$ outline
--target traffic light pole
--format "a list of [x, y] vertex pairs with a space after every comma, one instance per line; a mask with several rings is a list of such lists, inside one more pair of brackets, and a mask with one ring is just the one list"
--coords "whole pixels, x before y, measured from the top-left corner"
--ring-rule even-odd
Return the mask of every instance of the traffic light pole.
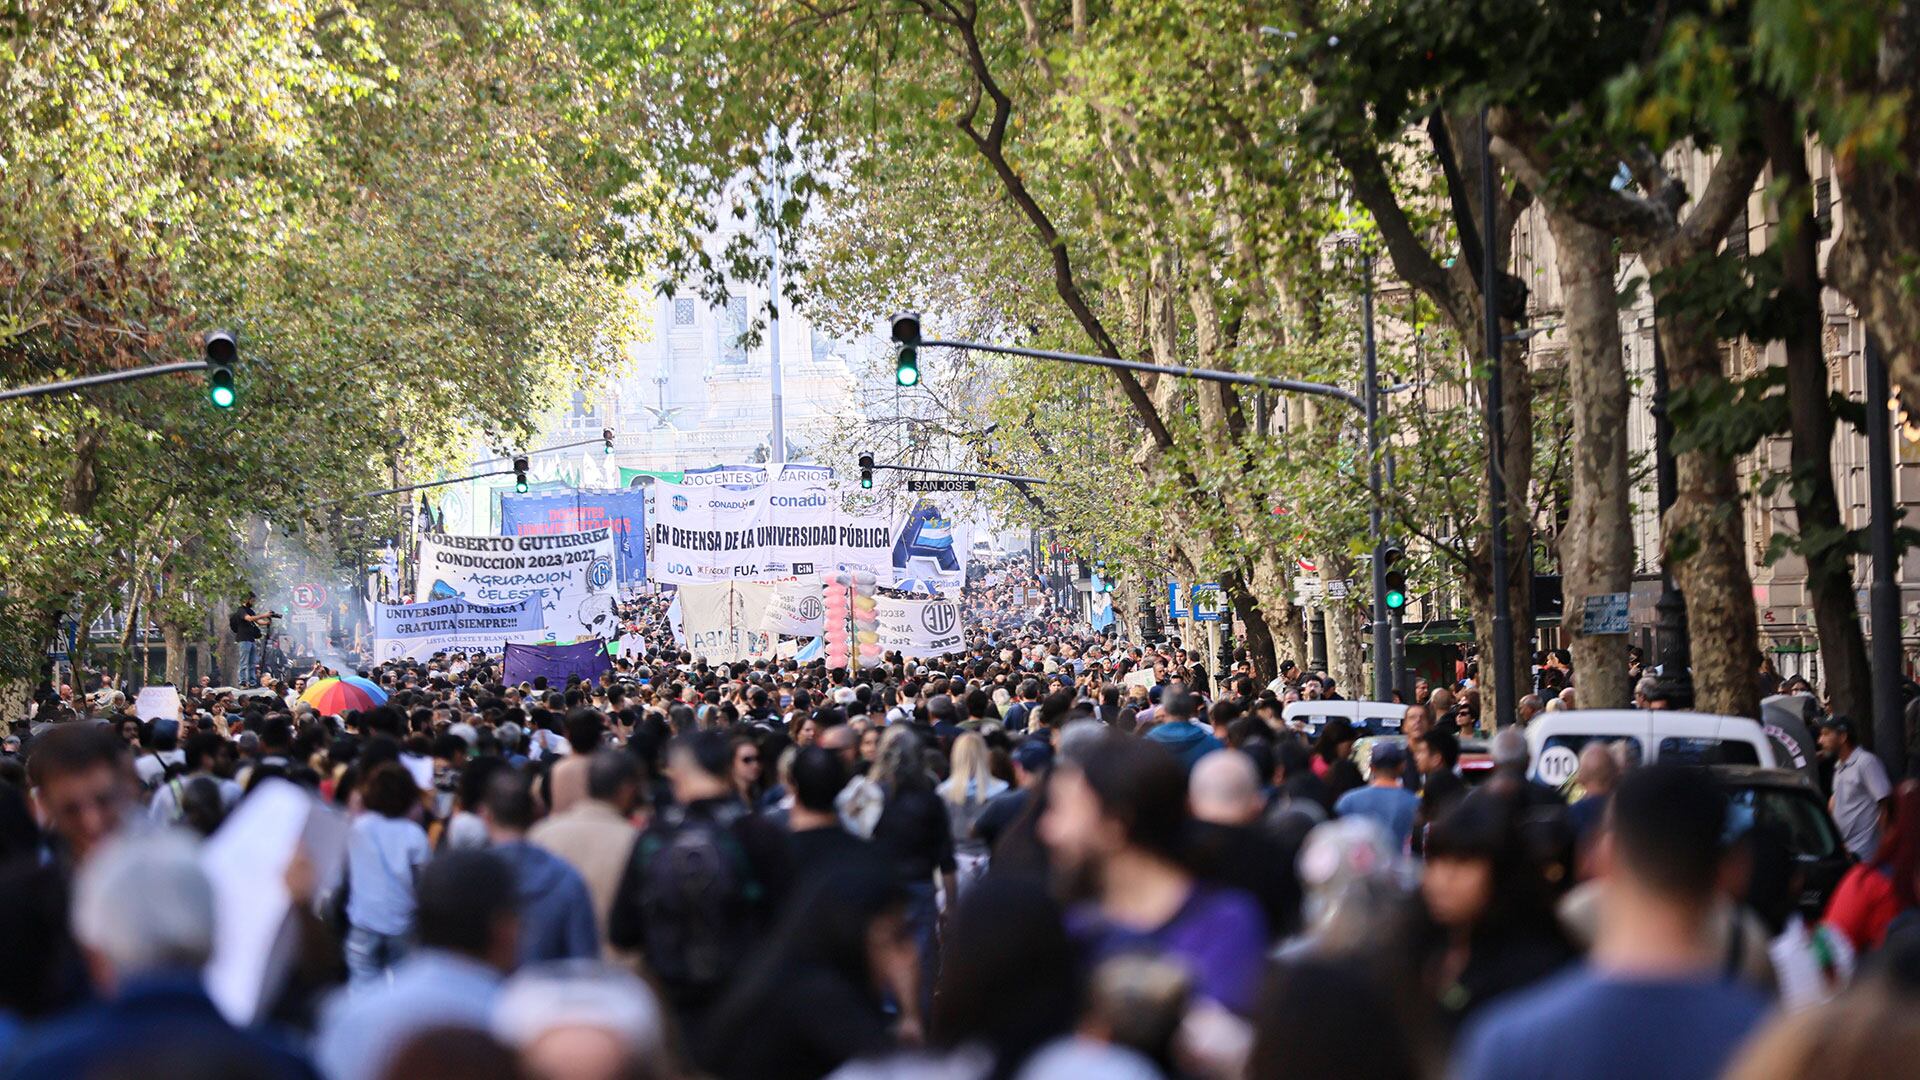
[[1382, 517], [1381, 447], [1378, 420], [1380, 391], [1377, 368], [1377, 350], [1373, 330], [1373, 303], [1370, 261], [1364, 291], [1366, 372], [1364, 394], [1330, 384], [1214, 369], [1161, 364], [1064, 352], [954, 340], [918, 338], [919, 315], [910, 313], [894, 319], [894, 338], [907, 348], [934, 347], [984, 352], [1283, 391], [1337, 400], [1361, 412], [1367, 428], [1369, 456], [1370, 528], [1373, 544], [1372, 573], [1373, 595], [1371, 615], [1375, 662], [1374, 692], [1378, 701], [1390, 701], [1392, 688], [1391, 639], [1386, 608], [1383, 553], [1387, 545]]
[[1012, 474], [986, 473], [880, 463], [876, 462], [870, 467], [876, 470], [886, 470], [913, 473], [921, 473], [975, 479], [991, 480], [1019, 484], [1048, 484], [1046, 479]]
[[[515, 457], [528, 457], [598, 444], [604, 445], [605, 441], [603, 436], [523, 452], [516, 455], [486, 459], [474, 462], [474, 466], [480, 466], [510, 461]], [[480, 475], [500, 475], [498, 472]]]
[[472, 474], [467, 476], [403, 486], [356, 494], [337, 501], [341, 502], [362, 499], [383, 497], [420, 491], [492, 477], [513, 475], [513, 470], [498, 470]]
[[1395, 680], [1392, 640], [1386, 596], [1387, 591], [1386, 540], [1382, 517], [1382, 466], [1380, 440], [1378, 362], [1374, 326], [1374, 302], [1371, 258], [1362, 257], [1365, 372], [1364, 410], [1369, 458], [1369, 480], [1372, 502], [1370, 509], [1370, 529], [1374, 544], [1371, 562], [1374, 701], [1390, 703]]
[[207, 370], [211, 365], [203, 359], [109, 372], [52, 383], [16, 388], [0, 391], [0, 401], [23, 399], [77, 391], [97, 386], [128, 382], [170, 374]]

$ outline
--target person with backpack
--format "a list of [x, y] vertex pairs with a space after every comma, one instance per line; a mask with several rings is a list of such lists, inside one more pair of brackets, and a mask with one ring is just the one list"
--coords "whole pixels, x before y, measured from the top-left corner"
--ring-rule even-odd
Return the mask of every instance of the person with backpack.
[[149, 819], [158, 824], [176, 824], [182, 821], [187, 786], [196, 780], [207, 779], [219, 789], [221, 808], [230, 810], [238, 801], [242, 793], [240, 785], [230, 778], [221, 774], [222, 763], [232, 764], [233, 744], [212, 732], [197, 732], [186, 740], [181, 765], [169, 765], [160, 780], [150, 788], [152, 795], [148, 808]]
[[639, 951], [685, 1031], [695, 1032], [771, 922], [790, 876], [785, 840], [780, 831], [754, 815], [738, 800], [731, 780], [732, 748], [726, 733], [700, 729], [678, 737], [669, 745], [666, 767], [674, 802], [656, 814], [635, 844], [609, 915], [609, 939], [616, 948]]
[[186, 773], [184, 754], [179, 744], [180, 725], [178, 721], [168, 718], [161, 718], [153, 721], [140, 745], [132, 748], [135, 755], [134, 764], [136, 775], [144, 791], [151, 792], [159, 788], [163, 782]]

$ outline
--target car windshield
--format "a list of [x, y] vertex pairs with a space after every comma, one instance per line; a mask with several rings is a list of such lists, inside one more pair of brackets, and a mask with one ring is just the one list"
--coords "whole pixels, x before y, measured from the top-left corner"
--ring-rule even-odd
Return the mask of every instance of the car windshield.
[[1730, 812], [1743, 824], [1770, 826], [1785, 839], [1791, 852], [1798, 857], [1817, 860], [1832, 857], [1839, 848], [1838, 836], [1815, 795], [1805, 790], [1785, 787], [1759, 786], [1734, 788], [1729, 791]]

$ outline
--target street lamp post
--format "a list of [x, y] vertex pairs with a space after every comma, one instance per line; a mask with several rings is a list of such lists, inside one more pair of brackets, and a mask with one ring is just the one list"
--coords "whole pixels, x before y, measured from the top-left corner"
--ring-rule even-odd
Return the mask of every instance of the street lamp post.
[[1371, 561], [1371, 606], [1374, 666], [1374, 701], [1391, 702], [1395, 676], [1391, 631], [1386, 596], [1387, 589], [1386, 540], [1382, 517], [1382, 462], [1379, 417], [1380, 400], [1377, 351], [1374, 329], [1374, 304], [1372, 260], [1363, 253], [1362, 269], [1365, 370], [1364, 405], [1369, 460], [1370, 512], [1370, 530], [1374, 545]]

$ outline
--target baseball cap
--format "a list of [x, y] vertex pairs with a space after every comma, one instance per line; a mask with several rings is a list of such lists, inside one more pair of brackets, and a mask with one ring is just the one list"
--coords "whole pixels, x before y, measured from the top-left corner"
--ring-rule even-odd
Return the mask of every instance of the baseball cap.
[[1403, 746], [1397, 742], [1384, 742], [1373, 745], [1370, 755], [1370, 764], [1375, 767], [1395, 767], [1404, 765], [1406, 761], [1406, 752]]
[[1821, 722], [1819, 726], [1827, 730], [1831, 730], [1851, 736], [1855, 734], [1855, 729], [1851, 719], [1843, 715], [1835, 715], [1827, 718]]
[[1049, 767], [1053, 757], [1053, 748], [1043, 740], [1031, 737], [1017, 745], [1012, 754], [1013, 760], [1029, 773], [1039, 772]]

